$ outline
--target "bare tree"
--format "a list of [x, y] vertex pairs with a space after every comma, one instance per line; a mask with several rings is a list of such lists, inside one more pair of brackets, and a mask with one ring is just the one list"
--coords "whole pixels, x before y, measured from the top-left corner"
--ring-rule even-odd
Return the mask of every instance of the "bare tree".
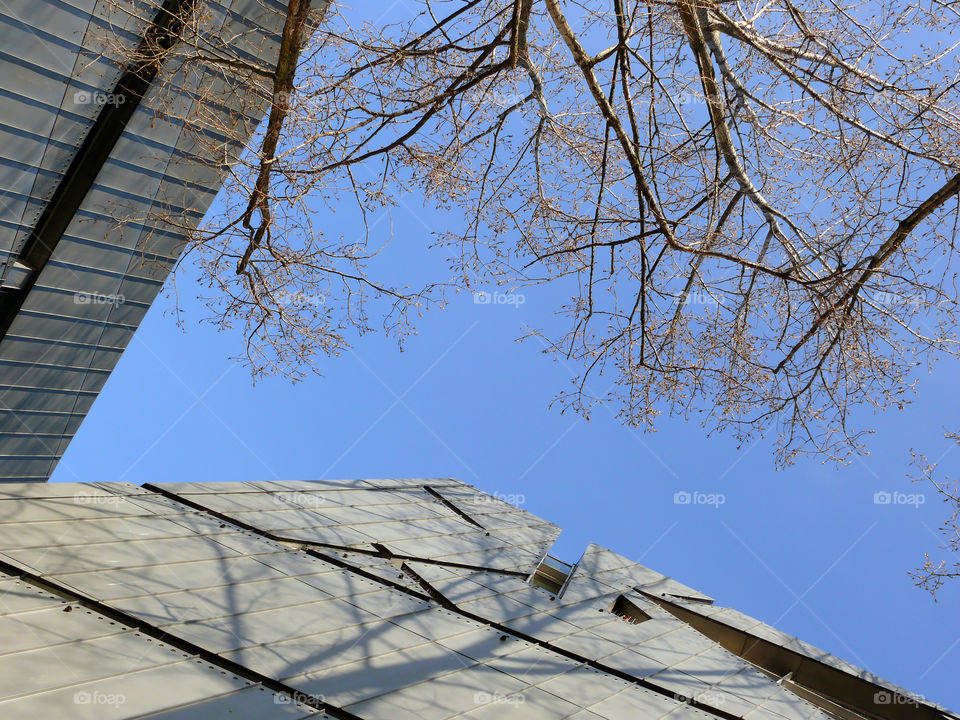
[[[942, 558], [936, 561], [926, 554], [922, 565], [911, 573], [917, 586], [929, 592], [935, 598], [945, 583], [960, 578], [960, 532], [960, 479], [939, 472], [938, 463], [929, 461], [925, 456], [914, 453], [914, 464], [919, 473], [913, 480], [931, 485], [935, 490], [937, 498], [947, 505], [949, 514], [939, 529], [943, 542], [941, 548], [951, 559]], [[946, 438], [956, 444], [947, 450], [948, 452], [960, 444], [960, 434], [953, 432], [945, 433]]]
[[[370, 329], [374, 315], [402, 336], [419, 307], [442, 300], [445, 286], [557, 283], [570, 290], [566, 333], [542, 337], [554, 352], [579, 363], [582, 373], [562, 403], [586, 413], [596, 399], [615, 403], [625, 424], [650, 428], [662, 412], [701, 416], [705, 424], [744, 438], [776, 429], [782, 463], [807, 450], [841, 460], [860, 447], [865, 425], [852, 412], [901, 406], [910, 400], [918, 366], [957, 352], [955, 246], [960, 180], [959, 64], [954, 33], [960, 14], [953, 2], [839, 1], [740, 3], [700, 0], [576, 2], [572, 0], [422, 0], [402, 23], [363, 22], [344, 9], [289, 0], [275, 67], [239, 55], [235, 37], [217, 33], [216, 13], [199, 0], [185, 19], [189, 31], [167, 59], [168, 82], [187, 72], [207, 77], [193, 107], [161, 109], [196, 133], [197, 155], [224, 177], [223, 199], [201, 225], [173, 211], [152, 220], [189, 229], [188, 253], [199, 257], [217, 323], [244, 325], [252, 371], [295, 373], [348, 345], [350, 332]], [[451, 258], [452, 276], [412, 290], [397, 279], [375, 279], [376, 255], [389, 238], [370, 225], [362, 241], [330, 237], [323, 227], [328, 208], [353, 197], [364, 219], [411, 190], [451, 215], [432, 243]], [[221, 138], [239, 124], [256, 122], [267, 115], [245, 152]], [[586, 381], [597, 372], [616, 380], [609, 396], [591, 397]]]

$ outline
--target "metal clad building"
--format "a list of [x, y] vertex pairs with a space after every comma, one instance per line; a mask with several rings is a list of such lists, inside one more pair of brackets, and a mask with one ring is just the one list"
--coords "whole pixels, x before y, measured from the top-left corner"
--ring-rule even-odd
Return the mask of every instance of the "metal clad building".
[[[170, 107], [188, 115], [195, 110], [197, 89], [217, 84], [217, 77], [184, 75], [175, 82], [148, 84], [141, 100], [119, 90], [128, 67], [114, 59], [126, 48], [136, 48], [150, 28], [167, 16], [157, 0], [8, 0], [0, 5], [0, 424], [0, 479], [46, 481], [164, 282], [182, 248], [185, 234], [157, 221], [125, 222], [130, 218], [148, 219], [171, 211], [184, 213], [189, 222], [199, 223], [220, 188], [220, 170], [213, 161], [205, 164], [193, 136], [171, 117]], [[237, 55], [273, 66], [286, 6], [278, 0], [223, 0], [210, 22], [235, 39]], [[238, 99], [242, 118], [223, 141], [239, 150], [263, 114], [264, 106], [248, 98]]]
[[123, 483], [6, 485], [0, 491], [0, 717], [9, 720], [43, 717], [92, 718], [282, 718], [321, 717], [373, 720], [523, 719], [629, 720], [666, 717], [690, 720], [957, 720], [951, 713], [758, 621], [714, 604], [710, 597], [593, 544], [573, 567], [547, 556], [559, 528], [460, 482], [442, 479], [331, 482], [183, 483], [139, 487]]

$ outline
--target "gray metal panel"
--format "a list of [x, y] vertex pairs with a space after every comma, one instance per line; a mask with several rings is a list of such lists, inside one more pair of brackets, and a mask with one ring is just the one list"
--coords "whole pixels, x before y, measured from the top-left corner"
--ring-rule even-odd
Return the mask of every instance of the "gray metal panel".
[[[474, 527], [459, 533], [404, 540], [415, 561], [325, 549], [323, 558], [273, 540], [173, 498], [125, 483], [37, 485], [26, 483], [0, 489], [0, 556], [39, 574], [63, 594], [78, 593], [147, 624], [156, 633], [194, 643], [209, 653], [204, 662], [146, 643], [141, 634], [92, 612], [63, 613], [66, 602], [25, 582], [0, 578], [0, 680], [29, 672], [29, 679], [0, 688], [0, 713], [16, 718], [49, 706], [69, 717], [86, 717], [68, 705], [75, 692], [129, 693], [136, 704], [106, 709], [96, 717], [165, 717], [187, 720], [210, 717], [302, 717], [307, 708], [275, 703], [271, 694], [232, 676], [226, 662], [353, 712], [365, 720], [422, 720], [572, 717], [582, 720], [745, 717], [749, 720], [827, 720], [813, 705], [766, 677], [633, 589], [639, 579], [657, 586], [665, 577], [596, 546], [589, 548], [559, 597], [502, 570], [503, 558], [527, 558], [541, 523], [515, 510], [516, 524], [489, 534]], [[231, 510], [257, 530], [287, 516], [327, 523], [325, 509], [334, 506], [370, 533], [395, 531], [390, 512], [418, 515], [421, 505], [445, 523], [463, 520], [447, 506], [428, 500], [412, 480], [405, 485], [236, 483], [175, 485], [191, 503]], [[634, 624], [608, 611], [621, 594], [650, 617]], [[442, 565], [444, 556], [457, 563], [470, 556], [492, 560], [488, 570]], [[722, 619], [728, 612], [700, 602], [684, 604]], [[731, 622], [756, 629], [757, 622], [729, 612]], [[425, 600], [422, 593], [441, 593], [444, 603]], [[695, 697], [702, 710], [676, 696]], [[149, 686], [158, 698], [141, 699]]]
[[[138, 13], [115, 12], [105, 21], [107, 1], [73, 3], [13, 1], [0, 8], [0, 92], [4, 97], [4, 112], [0, 123], [13, 142], [4, 142], [0, 165], [19, 170], [18, 179], [9, 187], [18, 194], [20, 213], [12, 213], [8, 206], [3, 218], [18, 227], [3, 250], [17, 252], [98, 111], [100, 106], [89, 100], [94, 94], [108, 92], [119, 77], [119, 67], [106, 56], [100, 38], [107, 33], [129, 47], [146, 23]], [[122, 36], [121, 31], [131, 31], [134, 35]]]
[[[222, 585], [234, 585], [273, 578], [281, 578], [286, 576], [270, 565], [270, 554], [260, 555], [243, 555], [231, 558], [208, 560], [171, 561], [145, 572], [142, 568], [126, 568], [64, 573], [58, 576], [62, 582], [100, 600], [109, 602], [124, 598], [176, 592], [186, 588], [201, 588], [205, 590]], [[315, 566], [311, 566], [310, 570], [315, 572]]]
[[685, 705], [679, 710], [661, 696], [650, 693], [641, 693], [625, 690], [590, 707], [590, 711], [607, 720], [622, 720], [626, 718], [644, 718], [644, 720], [656, 720], [667, 716], [681, 720], [715, 720], [715, 716], [708, 713]]
[[[189, 719], [189, 712], [180, 706], [203, 707], [210, 717], [222, 717], [243, 707], [246, 714], [237, 717], [305, 717], [305, 709], [292, 704], [276, 705], [273, 694], [254, 687], [251, 683], [203, 664], [161, 642], [155, 642], [96, 613], [92, 613], [13, 578], [0, 578], [0, 715], [7, 720], [33, 720], [38, 717], [93, 718], [128, 718], [148, 714], [152, 716]], [[158, 688], [167, 688], [174, 691], [158, 692]]]
[[[170, 206], [187, 208], [192, 221], [199, 222], [221, 185], [216, 169], [183, 160], [200, 150], [180, 125], [165, 118], [160, 110], [178, 103], [188, 115], [194, 102], [189, 93], [201, 83], [206, 87], [223, 80], [190, 76], [151, 86], [44, 268], [0, 345], [0, 480], [46, 480], [159, 291], [183, 245], [183, 233], [126, 223], [120, 229], [115, 218], [142, 219]], [[161, 3], [154, 0], [127, 11], [113, 0], [13, 0], [0, 8], [0, 192], [5, 194], [0, 213], [0, 285], [22, 282], [8, 271], [101, 109], [94, 97], [113, 90], [121, 69], [104, 55], [104, 38], [133, 47]], [[284, 17], [281, 6], [271, 2], [224, 0], [219, 16], [227, 35], [234, 34], [237, 50], [270, 65], [278, 52], [276, 39]], [[246, 122], [234, 125], [237, 135], [229, 140], [238, 152], [261, 117], [264, 107], [236, 92], [229, 100], [245, 114]]]
[[315, 711], [294, 703], [286, 696], [273, 693], [260, 686], [253, 686], [218, 697], [202, 700], [186, 706], [140, 716], [137, 720], [207, 720], [225, 718], [232, 720], [260, 720], [276, 718], [286, 720], [300, 720], [308, 717], [314, 720], [328, 720], [330, 716], [323, 712]]
[[[346, 491], [342, 485], [285, 482], [258, 492], [256, 485], [231, 483], [228, 488], [217, 488], [215, 483], [172, 483], [165, 487], [188, 498], [200, 495], [205, 506], [245, 523], [253, 522], [260, 528], [286, 538], [344, 546], [370, 548], [374, 542], [383, 544], [398, 553], [526, 572], [531, 572], [560, 532], [558, 527], [535, 518], [517, 522], [507, 530], [483, 530], [470, 523], [411, 481], [402, 486], [391, 484], [375, 488], [354, 482]], [[481, 493], [471, 487], [446, 481], [444, 491], [460, 491], [462, 497], [476, 498]], [[514, 506], [507, 506], [517, 518], [528, 515]]]

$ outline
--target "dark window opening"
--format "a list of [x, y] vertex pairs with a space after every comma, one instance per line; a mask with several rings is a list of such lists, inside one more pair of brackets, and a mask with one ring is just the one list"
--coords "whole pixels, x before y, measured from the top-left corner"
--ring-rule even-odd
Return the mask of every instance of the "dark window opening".
[[558, 594], [572, 571], [572, 565], [563, 562], [547, 554], [541, 562], [530, 579], [531, 584], [544, 589], [553, 594]]
[[624, 596], [620, 595], [616, 600], [610, 609], [611, 613], [632, 624], [637, 624], [652, 618], [638, 606]]

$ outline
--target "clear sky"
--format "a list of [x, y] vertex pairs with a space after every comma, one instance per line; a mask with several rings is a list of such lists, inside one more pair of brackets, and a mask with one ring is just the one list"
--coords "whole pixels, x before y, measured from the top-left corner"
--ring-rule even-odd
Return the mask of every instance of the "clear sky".
[[[589, 421], [549, 406], [555, 393], [567, 389], [575, 370], [544, 355], [537, 339], [517, 342], [525, 327], [549, 324], [561, 290], [523, 290], [523, 304], [476, 304], [472, 295], [455, 295], [447, 308], [427, 313], [403, 351], [377, 334], [359, 338], [352, 351], [325, 363], [324, 374], [294, 385], [276, 377], [254, 385], [245, 369], [228, 358], [241, 352], [240, 338], [199, 322], [204, 314], [189, 267], [177, 279], [185, 329], [176, 328], [170, 298], [157, 300], [56, 471], [53, 481], [216, 481], [393, 477], [456, 477], [490, 493], [499, 493], [565, 529], [552, 554], [576, 562], [589, 542], [599, 543], [713, 596], [719, 604], [734, 607], [950, 708], [960, 708], [960, 582], [946, 589], [936, 604], [906, 574], [939, 546], [936, 531], [948, 510], [929, 490], [906, 480], [910, 448], [919, 448], [955, 469], [960, 456], [942, 436], [943, 428], [957, 427], [958, 364], [945, 362], [920, 380], [918, 401], [907, 409], [869, 418], [878, 431], [869, 442], [871, 454], [841, 468], [806, 459], [785, 471], [775, 471], [769, 440], [738, 448], [729, 437], [709, 436], [695, 421], [665, 420], [655, 435], [626, 429], [602, 406]], [[394, 233], [393, 270], [412, 275], [443, 267], [443, 257], [428, 253], [429, 229], [444, 221], [409, 201], [392, 211], [380, 227]], [[875, 492], [924, 493], [924, 504], [875, 504]], [[329, 216], [330, 232], [356, 232], [349, 214]], [[603, 375], [593, 381], [598, 392], [611, 380]], [[682, 493], [702, 493], [684, 505]]]

